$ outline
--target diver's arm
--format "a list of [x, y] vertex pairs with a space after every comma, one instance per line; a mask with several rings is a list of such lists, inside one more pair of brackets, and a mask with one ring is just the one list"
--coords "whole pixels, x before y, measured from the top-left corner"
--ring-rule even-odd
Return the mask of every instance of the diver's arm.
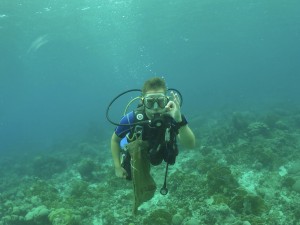
[[187, 124], [179, 128], [179, 130], [178, 137], [181, 144], [185, 147], [190, 149], [195, 147], [195, 138], [194, 134]]
[[121, 138], [119, 138], [114, 132], [111, 139], [111, 149], [113, 161], [114, 162], [115, 172], [117, 177], [121, 177], [126, 178], [127, 174], [126, 170], [121, 166], [120, 155], [121, 149], [119, 143], [120, 145]]
[[119, 138], [114, 132], [111, 139], [111, 148], [112, 156], [115, 168], [117, 167], [121, 167], [120, 157], [120, 153], [121, 149], [119, 144], [121, 139], [122, 138]]

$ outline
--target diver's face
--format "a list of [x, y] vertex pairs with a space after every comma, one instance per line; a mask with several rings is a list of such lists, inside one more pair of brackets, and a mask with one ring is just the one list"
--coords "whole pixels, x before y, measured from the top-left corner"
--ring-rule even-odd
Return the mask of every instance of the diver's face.
[[143, 104], [145, 108], [146, 115], [150, 118], [151, 118], [155, 115], [153, 114], [161, 113], [165, 112], [165, 106], [167, 105], [168, 101], [168, 99], [163, 89], [161, 90], [155, 90], [147, 91], [143, 98]]

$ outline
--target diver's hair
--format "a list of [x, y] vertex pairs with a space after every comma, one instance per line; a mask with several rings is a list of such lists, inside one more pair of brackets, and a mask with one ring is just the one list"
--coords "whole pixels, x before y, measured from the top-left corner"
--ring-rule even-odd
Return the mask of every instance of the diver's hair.
[[154, 90], [155, 91], [161, 89], [163, 89], [165, 93], [167, 92], [167, 88], [166, 83], [164, 79], [160, 77], [153, 77], [146, 81], [145, 82], [142, 89], [142, 95], [145, 95], [146, 92], [150, 90]]

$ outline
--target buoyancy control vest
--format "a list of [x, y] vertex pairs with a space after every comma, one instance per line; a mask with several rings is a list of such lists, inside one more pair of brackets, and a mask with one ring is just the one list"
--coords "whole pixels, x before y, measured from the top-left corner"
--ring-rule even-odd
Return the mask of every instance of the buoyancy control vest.
[[178, 128], [173, 118], [169, 116], [156, 115], [151, 122], [147, 123], [136, 124], [136, 123], [144, 121], [149, 120], [146, 115], [143, 107], [138, 107], [134, 112], [134, 119], [133, 124], [135, 124], [130, 130], [130, 131], [126, 136], [128, 142], [131, 142], [139, 138], [149, 143], [149, 150], [148, 152], [150, 161], [152, 165], [159, 165], [163, 160], [168, 163], [172, 165], [175, 163], [176, 157], [178, 154], [177, 140]]

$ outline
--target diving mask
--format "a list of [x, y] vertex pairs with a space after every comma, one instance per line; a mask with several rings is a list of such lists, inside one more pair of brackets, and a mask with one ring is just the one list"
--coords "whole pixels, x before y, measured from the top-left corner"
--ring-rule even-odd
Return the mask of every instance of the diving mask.
[[159, 107], [159, 108], [164, 109], [167, 104], [169, 100], [169, 98], [163, 94], [149, 94], [142, 98], [142, 99], [144, 106], [149, 109], [155, 109]]

